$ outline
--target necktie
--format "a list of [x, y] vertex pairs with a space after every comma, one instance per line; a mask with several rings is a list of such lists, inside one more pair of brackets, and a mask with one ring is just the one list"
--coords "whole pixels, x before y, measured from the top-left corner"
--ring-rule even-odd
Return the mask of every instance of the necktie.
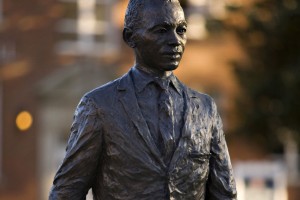
[[159, 97], [158, 103], [159, 115], [159, 119], [158, 123], [159, 129], [159, 136], [161, 137], [162, 141], [161, 149], [164, 160], [167, 162], [169, 161], [171, 156], [172, 156], [175, 139], [174, 141], [174, 118], [173, 103], [169, 90], [169, 81], [165, 80], [163, 81], [165, 82], [159, 81], [158, 83], [160, 87], [159, 87], [161, 91]]

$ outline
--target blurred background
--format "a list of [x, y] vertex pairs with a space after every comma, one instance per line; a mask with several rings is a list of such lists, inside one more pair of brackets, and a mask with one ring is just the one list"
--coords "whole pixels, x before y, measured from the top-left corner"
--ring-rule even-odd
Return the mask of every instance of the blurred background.
[[[185, 11], [188, 22], [188, 44], [180, 67], [175, 73], [185, 84], [196, 90], [207, 93], [215, 99], [224, 122], [224, 126], [234, 169], [240, 200], [295, 200], [300, 198], [299, 163], [300, 93], [300, 0], [182, 0], [181, 3]], [[82, 95], [93, 88], [119, 77], [133, 65], [133, 53], [122, 41], [123, 19], [128, 0], [28, 0], [24, 1], [0, 0], [0, 200], [46, 200], [54, 175], [63, 157], [75, 108]]]

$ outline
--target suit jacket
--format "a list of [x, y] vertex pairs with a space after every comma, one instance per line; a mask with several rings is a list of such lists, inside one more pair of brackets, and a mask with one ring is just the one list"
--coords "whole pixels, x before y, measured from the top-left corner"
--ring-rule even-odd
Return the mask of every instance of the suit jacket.
[[49, 199], [69, 199], [73, 200], [84, 199], [89, 189], [92, 188], [94, 200], [157, 200], [174, 199], [178, 200], [231, 199], [236, 199], [236, 192], [232, 169], [222, 127], [222, 123], [213, 100], [209, 96], [194, 91], [181, 84], [184, 91], [185, 107], [184, 123], [181, 137], [169, 165], [167, 167], [151, 135], [147, 125], [139, 109], [131, 76], [131, 71], [120, 78], [88, 93], [82, 98], [76, 110], [66, 151], [66, 155], [55, 177]]

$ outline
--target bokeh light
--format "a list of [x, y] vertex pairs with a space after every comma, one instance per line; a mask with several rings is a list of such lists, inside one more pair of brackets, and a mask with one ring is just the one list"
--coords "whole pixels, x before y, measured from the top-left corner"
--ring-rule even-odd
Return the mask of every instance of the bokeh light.
[[29, 129], [32, 125], [33, 119], [31, 113], [27, 111], [23, 111], [19, 112], [16, 118], [16, 124], [17, 128], [21, 131], [25, 131]]

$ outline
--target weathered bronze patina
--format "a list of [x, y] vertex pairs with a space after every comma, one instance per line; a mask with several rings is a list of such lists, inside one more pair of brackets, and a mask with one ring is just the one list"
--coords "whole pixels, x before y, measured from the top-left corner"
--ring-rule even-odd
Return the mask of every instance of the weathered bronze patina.
[[50, 196], [51, 200], [78, 200], [85, 199], [88, 190], [92, 188], [94, 199], [99, 200], [165, 200], [169, 199], [192, 200], [217, 199], [221, 200], [236, 199], [236, 190], [229, 156], [220, 118], [214, 101], [207, 95], [191, 90], [180, 82], [172, 73], [178, 66], [185, 48], [187, 25], [182, 8], [177, 0], [131, 0], [128, 6], [123, 34], [124, 41], [134, 50], [136, 61], [131, 70], [122, 77], [93, 90], [85, 95], [81, 100], [76, 110], [65, 157], [55, 177]]

